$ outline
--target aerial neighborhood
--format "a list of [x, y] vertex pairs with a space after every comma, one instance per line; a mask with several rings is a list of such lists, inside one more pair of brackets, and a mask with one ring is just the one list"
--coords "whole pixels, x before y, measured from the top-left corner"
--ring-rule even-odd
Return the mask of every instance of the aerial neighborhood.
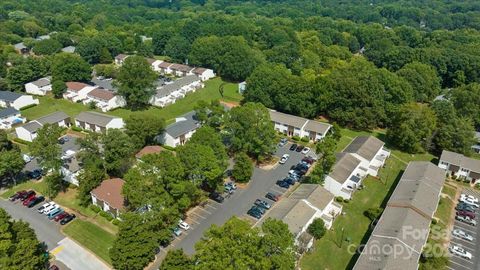
[[273, 270], [370, 269], [389, 270], [474, 270], [480, 267], [480, 158], [480, 13], [477, 1], [320, 1], [302, 0], [262, 1], [42, 1], [6, 0], [0, 2], [0, 269], [94, 270]]

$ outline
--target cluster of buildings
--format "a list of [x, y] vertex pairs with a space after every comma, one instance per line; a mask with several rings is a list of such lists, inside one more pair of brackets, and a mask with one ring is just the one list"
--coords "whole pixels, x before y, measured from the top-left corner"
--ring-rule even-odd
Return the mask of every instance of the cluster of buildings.
[[[34, 53], [33, 51], [24, 44], [24, 42], [20, 42], [13, 45], [14, 48], [17, 53], [24, 55], [30, 54], [31, 52]], [[74, 53], [76, 49], [75, 46], [68, 46], [61, 49], [62, 52], [70, 53]], [[50, 34], [54, 34], [57, 32], [52, 32], [52, 33], [45, 35], [41, 35], [35, 38], [36, 41], [40, 41], [44, 40], [49, 39], [51, 38]]]
[[0, 129], [9, 129], [18, 124], [25, 123], [26, 119], [21, 115], [20, 109], [24, 108], [28, 106], [39, 104], [39, 100], [34, 98], [29, 95], [24, 95], [13, 92], [7, 91], [0, 91]]
[[384, 164], [390, 153], [384, 146], [384, 142], [372, 136], [358, 136], [340, 153], [337, 154], [336, 158], [336, 162], [332, 168], [331, 172], [326, 176], [324, 187], [336, 196], [339, 196], [345, 199], [350, 199], [355, 191], [361, 187], [363, 179], [368, 175], [377, 176], [379, 170]]
[[95, 106], [104, 112], [106, 112], [116, 108], [123, 107], [126, 105], [126, 101], [122, 96], [118, 95], [113, 91], [102, 87], [97, 85], [91, 85], [80, 82], [67, 82], [66, 85], [67, 89], [63, 96], [64, 98], [73, 102], [80, 102], [84, 104], [84, 105], [95, 104]]
[[284, 134], [290, 137], [296, 136], [300, 138], [307, 137], [311, 141], [315, 142], [320, 140], [324, 138], [327, 133], [331, 128], [330, 124], [325, 123], [300, 117], [279, 112], [274, 110], [269, 111], [271, 120], [274, 124], [275, 130]]

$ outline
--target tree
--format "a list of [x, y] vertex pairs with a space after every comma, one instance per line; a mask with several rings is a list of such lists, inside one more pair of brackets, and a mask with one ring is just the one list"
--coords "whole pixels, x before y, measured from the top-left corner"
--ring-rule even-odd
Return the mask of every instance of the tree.
[[471, 118], [477, 128], [480, 128], [480, 106], [477, 105], [480, 104], [480, 84], [476, 83], [472, 83], [467, 85], [456, 88], [449, 92], [447, 96], [453, 104], [459, 116]]
[[45, 256], [45, 249], [36, 237], [35, 232], [23, 221], [16, 221], [11, 218], [4, 209], [0, 209], [0, 233], [2, 240], [2, 244], [0, 247], [0, 264], [1, 268], [11, 270], [20, 269], [31, 270], [44, 268], [49, 258]]
[[236, 81], [243, 81], [249, 76], [256, 66], [264, 61], [261, 55], [256, 51], [249, 47], [249, 46], [243, 37], [227, 37], [224, 41], [224, 45], [225, 51], [223, 55], [219, 58], [220, 65], [218, 71], [223, 77], [229, 80]]
[[201, 270], [214, 269], [256, 269], [260, 270], [275, 269], [293, 269], [295, 264], [295, 259], [293, 235], [289, 231], [287, 225], [280, 221], [271, 219], [266, 220], [262, 225], [262, 236], [258, 228], [252, 228], [246, 221], [233, 217], [221, 227], [214, 225], [206, 231], [203, 238], [196, 244], [195, 248], [197, 252], [194, 261], [196, 262], [195, 269]]
[[220, 134], [211, 127], [207, 126], [203, 126], [198, 129], [192, 136], [189, 141], [189, 143], [198, 144], [204, 145], [210, 147], [213, 151], [217, 159], [219, 166], [221, 170], [226, 170], [228, 163], [228, 157], [225, 146], [222, 141]]
[[430, 102], [439, 94], [440, 90], [440, 80], [437, 74], [435, 69], [430, 65], [417, 62], [413, 62], [407, 64], [400, 69], [397, 74], [405, 79], [411, 85], [414, 92], [414, 97], [416, 101], [421, 102]]
[[171, 30], [164, 28], [158, 29], [160, 30], [155, 31], [152, 37], [152, 45], [154, 54], [159, 55], [165, 55], [165, 47], [168, 41], [171, 37], [172, 36], [172, 32]]
[[102, 137], [101, 141], [103, 145], [103, 153], [105, 168], [108, 173], [117, 176], [121, 176], [125, 172], [126, 172], [131, 163], [132, 155], [135, 150], [133, 142], [130, 140], [129, 136], [120, 130], [116, 129], [111, 129]]
[[415, 153], [424, 152], [430, 149], [434, 130], [436, 127], [436, 120], [434, 112], [428, 107], [426, 105], [411, 103], [412, 104], [407, 104], [401, 107], [395, 115], [393, 119], [392, 124], [387, 131], [387, 140], [402, 150], [411, 153]]
[[125, 119], [125, 126], [126, 130], [125, 133], [130, 137], [134, 144], [137, 149], [139, 149], [146, 145], [152, 144], [154, 143], [154, 139], [157, 135], [161, 134], [165, 126], [165, 120], [155, 115], [150, 114], [146, 113], [134, 113]]
[[52, 77], [52, 81], [62, 81], [66, 82], [71, 81], [81, 81], [86, 82], [90, 81], [91, 77], [91, 67], [80, 56], [76, 54], [64, 53], [60, 53], [54, 56], [51, 69]]
[[8, 177], [9, 178], [14, 180], [14, 184], [16, 184], [16, 180], [15, 176], [20, 173], [23, 168], [25, 164], [20, 151], [17, 147], [9, 149], [4, 148], [0, 147], [0, 179], [4, 179]]
[[119, 69], [117, 81], [119, 88], [118, 93], [125, 98], [128, 106], [133, 109], [141, 108], [147, 105], [151, 97], [155, 93], [154, 83], [157, 78], [157, 74], [153, 71], [147, 61], [143, 57], [137, 56], [129, 56]]
[[252, 162], [246, 153], [242, 152], [239, 152], [235, 157], [235, 163], [232, 171], [232, 175], [234, 179], [238, 182], [243, 183], [249, 182], [252, 176], [253, 172], [253, 166]]
[[155, 250], [158, 246], [158, 237], [152, 227], [153, 223], [140, 214], [128, 212], [122, 215], [122, 221], [119, 226], [119, 231], [117, 236], [110, 251], [110, 256], [114, 268], [119, 269], [142, 270], [149, 262], [153, 260], [155, 254]]
[[61, 157], [61, 148], [58, 143], [58, 139], [61, 135], [63, 129], [57, 125], [45, 124], [42, 128], [37, 131], [37, 135], [30, 146], [30, 151], [32, 155], [36, 157], [41, 167], [48, 171], [50, 170], [57, 171], [59, 170], [62, 164]]
[[191, 47], [190, 42], [185, 38], [179, 35], [178, 35], [171, 37], [165, 45], [165, 54], [172, 58], [173, 61], [181, 62], [182, 63], [186, 61], [189, 52]]
[[10, 90], [19, 91], [24, 91], [24, 84], [45, 76], [48, 72], [49, 61], [47, 59], [28, 57], [30, 58], [20, 60], [16, 65], [8, 69], [6, 79], [8, 86]]
[[383, 209], [379, 207], [374, 207], [376, 208], [370, 208], [366, 210], [365, 209], [364, 215], [372, 221], [378, 219], [383, 211]]
[[47, 188], [47, 193], [46, 195], [51, 198], [54, 198], [60, 192], [63, 187], [63, 177], [59, 172], [55, 171], [45, 176], [44, 180], [46, 184]]
[[81, 205], [86, 206], [91, 202], [91, 196], [90, 192], [95, 188], [101, 184], [106, 177], [100, 158], [99, 158], [96, 165], [91, 163], [84, 164], [83, 168], [77, 177], [79, 186], [77, 197], [79, 200]]
[[219, 166], [219, 161], [218, 161], [214, 151], [209, 146], [192, 143], [188, 143], [177, 150], [177, 154], [184, 166], [186, 171], [187, 177], [197, 185], [201, 184], [204, 180], [213, 189], [217, 188], [222, 180], [220, 176], [223, 174], [223, 170]]
[[47, 39], [36, 42], [33, 48], [34, 53], [37, 55], [50, 55], [54, 54], [58, 52], [62, 49], [62, 44], [56, 40], [54, 39]]
[[227, 138], [232, 150], [236, 152], [244, 151], [258, 160], [262, 160], [270, 156], [276, 147], [274, 126], [270, 119], [269, 112], [267, 108], [261, 104], [257, 103], [247, 103], [242, 106], [233, 108], [226, 116], [225, 125], [225, 129]]
[[57, 80], [52, 83], [52, 92], [56, 99], [57, 98], [61, 98], [66, 91], [67, 89], [65, 82]]
[[192, 270], [194, 269], [194, 265], [191, 259], [185, 255], [185, 254], [182, 249], [178, 249], [176, 250], [169, 250], [159, 269], [160, 270]]
[[326, 232], [326, 230], [324, 222], [321, 218], [315, 218], [312, 223], [308, 226], [307, 230], [309, 234], [310, 234], [317, 240], [321, 239], [325, 234]]

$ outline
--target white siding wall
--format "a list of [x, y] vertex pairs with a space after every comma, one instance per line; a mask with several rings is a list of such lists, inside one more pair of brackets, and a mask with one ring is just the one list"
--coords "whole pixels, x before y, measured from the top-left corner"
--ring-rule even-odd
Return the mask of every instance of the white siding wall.
[[20, 97], [11, 104], [11, 106], [18, 110], [29, 105], [35, 104], [39, 104], [39, 100], [38, 99], [34, 99], [32, 96], [28, 95], [23, 95]]
[[36, 136], [36, 134], [33, 134], [29, 132], [29, 131], [22, 127], [18, 127], [15, 129], [17, 137], [20, 139], [31, 142]]
[[120, 129], [124, 127], [124, 122], [122, 118], [113, 118], [106, 126], [107, 130], [110, 129]]

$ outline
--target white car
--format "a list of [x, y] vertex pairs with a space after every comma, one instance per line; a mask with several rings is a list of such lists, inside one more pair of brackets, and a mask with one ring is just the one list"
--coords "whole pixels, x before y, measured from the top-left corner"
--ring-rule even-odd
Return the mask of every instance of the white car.
[[54, 203], [52, 202], [49, 202], [45, 203], [41, 206], [38, 208], [38, 212], [41, 213], [43, 213], [45, 209], [51, 205], [52, 204]]
[[452, 232], [452, 235], [461, 239], [463, 239], [469, 241], [473, 241], [473, 236], [469, 234], [462, 230], [458, 229], [454, 229]]
[[479, 203], [479, 199], [471, 195], [461, 194], [460, 198], [468, 199], [469, 200], [476, 203]]
[[286, 162], [289, 158], [289, 154], [284, 154], [280, 160], [279, 163], [281, 164], [285, 164]]
[[310, 148], [308, 147], [304, 147], [306, 148], [302, 148], [304, 149], [300, 152], [303, 154], [308, 154], [306, 153], [310, 152]]
[[476, 220], [472, 220], [468, 217], [462, 216], [457, 215], [456, 217], [455, 215], [455, 219], [463, 222], [470, 225], [475, 226], [476, 226]]
[[185, 222], [182, 220], [180, 220], [178, 224], [179, 227], [185, 230], [188, 230], [190, 228], [189, 224]]
[[460, 197], [459, 201], [462, 202], [463, 202], [476, 208], [479, 208], [479, 204], [473, 200], [468, 197]]
[[449, 249], [452, 254], [459, 256], [466, 259], [471, 260], [472, 258], [472, 254], [469, 252], [465, 250], [462, 247], [454, 245], [452, 246], [450, 246]]
[[55, 203], [52, 203], [51, 205], [47, 207], [43, 210], [43, 214], [47, 215], [51, 212], [60, 207]]
[[33, 160], [33, 157], [30, 156], [26, 154], [23, 154], [22, 157], [25, 163], [28, 163]]

